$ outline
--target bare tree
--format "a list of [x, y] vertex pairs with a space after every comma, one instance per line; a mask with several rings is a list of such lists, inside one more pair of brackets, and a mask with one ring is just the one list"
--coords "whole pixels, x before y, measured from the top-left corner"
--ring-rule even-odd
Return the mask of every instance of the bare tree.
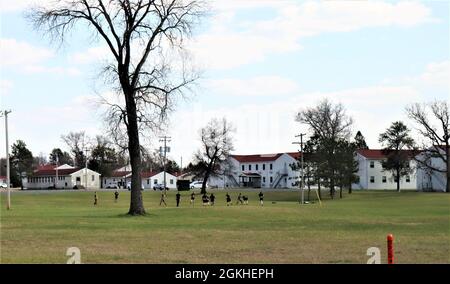
[[[424, 149], [419, 158], [415, 159], [419, 167], [423, 168], [429, 171], [434, 171], [442, 173], [446, 175], [446, 192], [450, 193], [450, 148], [449, 141], [450, 137], [449, 120], [449, 103], [445, 101], [437, 101], [427, 104], [422, 104], [416, 103], [405, 108], [409, 118], [413, 120], [418, 126], [416, 129], [425, 140], [421, 148]], [[444, 167], [438, 167], [431, 163], [431, 158], [436, 158], [442, 161]]]
[[[84, 23], [107, 45], [112, 56], [112, 63], [105, 67], [103, 75], [113, 83], [118, 83], [115, 91], [121, 95], [124, 104], [109, 102], [110, 107], [108, 112], [111, 123], [117, 130], [121, 130], [120, 125], [124, 125], [132, 172], [131, 183], [131, 195], [129, 215], [145, 215], [141, 191], [141, 168], [140, 133], [147, 127], [157, 127], [159, 123], [155, 118], [164, 118], [174, 99], [174, 95], [183, 93], [198, 76], [184, 64], [184, 56], [177, 62], [182, 64], [176, 65], [169, 60], [172, 54], [182, 54], [186, 36], [190, 36], [193, 28], [205, 12], [205, 3], [200, 0], [62, 0], [50, 8], [37, 8], [32, 11], [31, 17], [36, 27], [41, 28], [57, 38], [63, 39], [68, 31], [76, 25]], [[173, 70], [181, 70], [178, 74]]]
[[202, 149], [195, 154], [195, 160], [198, 165], [202, 165], [199, 169], [200, 173], [203, 178], [201, 193], [206, 193], [206, 186], [208, 179], [212, 176], [224, 173], [229, 169], [229, 165], [227, 165], [227, 159], [233, 149], [232, 133], [235, 131], [233, 127], [224, 117], [222, 120], [214, 119], [208, 122], [208, 124], [200, 130], [200, 134], [202, 145]]
[[302, 110], [296, 115], [296, 121], [309, 126], [311, 133], [313, 133], [317, 144], [317, 149], [320, 149], [320, 166], [318, 172], [321, 178], [324, 178], [324, 184], [329, 185], [331, 198], [334, 198], [335, 188], [337, 178], [337, 174], [342, 166], [341, 161], [335, 158], [339, 144], [343, 140], [348, 141], [350, 137], [350, 126], [352, 125], [353, 121], [351, 117], [347, 116], [344, 106], [341, 104], [332, 104], [329, 100], [325, 99], [316, 106]]
[[68, 147], [73, 156], [73, 159], [76, 167], [84, 167], [86, 162], [87, 156], [86, 152], [90, 146], [90, 137], [85, 134], [84, 130], [79, 132], [71, 132], [66, 135], [62, 135], [61, 138]]

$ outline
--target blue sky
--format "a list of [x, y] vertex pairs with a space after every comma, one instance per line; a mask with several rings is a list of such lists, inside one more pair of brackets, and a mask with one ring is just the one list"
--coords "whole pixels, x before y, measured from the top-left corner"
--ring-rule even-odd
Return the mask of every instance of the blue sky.
[[[295, 151], [295, 146], [291, 144], [297, 132], [306, 131], [307, 127], [294, 122], [294, 115], [300, 109], [312, 106], [323, 98], [342, 103], [355, 121], [353, 131], [362, 130], [370, 147], [379, 148], [377, 137], [394, 119], [407, 121], [403, 110], [408, 103], [450, 99], [450, 85], [449, 3], [445, 1], [335, 1], [321, 2], [299, 1], [231, 0], [227, 1], [211, 1], [212, 15], [203, 22], [188, 45], [195, 62], [203, 71], [203, 76], [189, 101], [179, 101], [175, 112], [171, 114], [167, 133], [172, 136], [172, 157], [179, 162], [181, 155], [186, 162], [199, 146], [198, 129], [213, 117], [226, 117], [236, 126], [235, 141], [236, 153], [244, 154]], [[103, 133], [101, 113], [92, 103], [98, 93], [107, 92], [107, 87], [98, 82], [97, 75], [105, 53], [101, 42], [93, 40], [83, 26], [75, 31], [63, 46], [51, 42], [33, 29], [24, 16], [27, 5], [36, 2], [46, 5], [47, 0], [25, 0], [21, 1], [1, 1], [0, 53], [1, 57], [0, 82], [0, 108], [14, 110], [10, 117], [10, 140], [23, 139], [36, 156], [40, 152], [47, 154], [54, 147], [65, 147], [59, 136], [72, 131], [84, 130], [91, 136]], [[158, 141], [152, 139], [143, 141], [150, 149], [158, 147]], [[0, 141], [4, 142], [4, 127], [1, 123]], [[4, 155], [4, 147], [0, 147], [0, 155]]]

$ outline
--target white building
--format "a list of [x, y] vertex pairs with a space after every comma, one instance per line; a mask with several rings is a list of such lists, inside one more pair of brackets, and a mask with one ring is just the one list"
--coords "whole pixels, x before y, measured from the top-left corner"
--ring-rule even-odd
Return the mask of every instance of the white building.
[[247, 155], [232, 155], [228, 158], [232, 166], [228, 174], [211, 177], [208, 182], [210, 187], [217, 187], [221, 188], [228, 187], [243, 187], [266, 188], [293, 188], [297, 187], [295, 184], [299, 176], [299, 172], [291, 169], [290, 165], [296, 163], [300, 153], [296, 152], [292, 153], [263, 154]]
[[124, 171], [121, 169], [119, 169], [114, 171], [110, 175], [112, 176], [104, 177], [103, 180], [102, 188], [115, 188], [117, 187], [122, 188], [126, 188], [127, 183], [131, 181], [131, 171]]
[[[126, 188], [128, 183], [131, 182], [131, 169], [128, 167], [124, 167], [114, 171], [111, 176], [103, 178], [103, 188], [114, 188], [118, 186], [120, 188]], [[144, 189], [152, 189], [155, 185], [164, 183], [164, 171], [158, 172], [152, 171], [154, 172], [145, 172], [141, 173], [142, 185]], [[177, 178], [176, 176], [170, 173], [166, 172], [166, 186], [171, 189], [176, 188]]]
[[74, 167], [67, 165], [56, 167], [52, 165], [46, 165], [48, 166], [41, 167], [34, 171], [33, 174], [26, 177], [22, 180], [24, 188], [29, 189], [47, 189], [51, 188], [66, 189], [72, 189], [76, 186], [81, 187], [79, 186], [90, 188], [96, 189], [100, 187], [100, 174], [89, 169], [74, 168]]
[[[397, 186], [394, 176], [390, 171], [385, 171], [382, 166], [382, 161], [387, 159], [382, 150], [368, 149], [362, 149], [357, 151], [357, 160], [359, 165], [359, 169], [357, 173], [359, 177], [359, 182], [351, 186], [355, 189], [363, 189], [386, 190], [396, 190]], [[400, 183], [400, 189], [414, 190], [417, 189], [416, 180], [416, 162], [411, 159], [410, 166], [414, 171], [409, 175], [401, 178]], [[409, 151], [407, 152], [411, 153], [413, 152]]]
[[[160, 185], [164, 184], [164, 171], [160, 172], [145, 172], [141, 174], [143, 187], [146, 189], [153, 189], [154, 185], [160, 184]], [[177, 177], [174, 175], [170, 173], [166, 172], [166, 187], [170, 189], [176, 189], [177, 187]]]
[[[446, 154], [444, 150], [446, 146], [437, 146], [424, 151], [416, 156], [416, 159], [420, 160], [438, 170], [432, 170], [425, 166], [418, 163], [417, 176], [417, 189], [423, 191], [446, 191], [447, 176], [445, 172], [448, 167], [440, 157], [434, 155], [430, 155], [430, 151], [439, 151], [440, 154], [445, 156]], [[431, 157], [428, 159], [426, 158]]]

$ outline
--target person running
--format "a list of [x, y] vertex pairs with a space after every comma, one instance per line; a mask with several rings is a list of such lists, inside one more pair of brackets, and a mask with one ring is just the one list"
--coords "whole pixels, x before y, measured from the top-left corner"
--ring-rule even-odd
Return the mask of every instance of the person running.
[[98, 203], [98, 197], [97, 192], [95, 192], [94, 197], [94, 205], [95, 207]]
[[226, 196], [226, 200], [227, 206], [230, 206], [231, 204], [231, 198], [229, 194], [227, 192]]
[[202, 197], [203, 206], [205, 206], [209, 205], [209, 199], [207, 195], [206, 194], [205, 192]]
[[259, 194], [258, 194], [260, 201], [260, 205], [263, 206], [264, 204], [264, 195], [261, 190]]
[[180, 203], [181, 196], [179, 192], [177, 192], [176, 197], [176, 207], [179, 207], [179, 203]]
[[239, 193], [236, 204], [240, 204], [238, 203], [243, 204], [242, 197], [241, 193]]
[[211, 193], [210, 198], [210, 202], [212, 207], [213, 206], [215, 201], [215, 197], [213, 193]]
[[116, 190], [114, 194], [115, 198], [115, 203], [117, 203], [119, 196], [119, 192], [117, 191]]
[[159, 203], [160, 207], [163, 202], [166, 207], [167, 205], [165, 201], [166, 194], [164, 192], [161, 194], [160, 205]]
[[195, 192], [192, 192], [190, 202], [192, 206], [194, 206], [195, 198]]

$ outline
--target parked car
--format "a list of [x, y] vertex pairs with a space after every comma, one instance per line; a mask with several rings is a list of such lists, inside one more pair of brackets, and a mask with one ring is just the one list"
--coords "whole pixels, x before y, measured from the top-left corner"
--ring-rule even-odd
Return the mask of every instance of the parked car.
[[[131, 190], [131, 182], [127, 182], [127, 188], [130, 192]], [[144, 186], [145, 185], [141, 184], [141, 190], [144, 190]]]
[[119, 189], [119, 186], [118, 185], [114, 183], [111, 183], [107, 185], [106, 188], [109, 189]]
[[[190, 188], [193, 189], [198, 189], [202, 188], [202, 186], [203, 182], [201, 181], [194, 181], [190, 184]], [[208, 188], [208, 184], [206, 184], [206, 188]]]
[[[154, 191], [155, 190], [159, 189], [160, 190], [164, 190], [164, 184], [157, 184], [153, 186]], [[165, 189], [168, 190], [170, 189], [166, 186]]]
[[7, 188], [7, 184], [3, 182], [1, 183], [0, 184], [0, 188]]

